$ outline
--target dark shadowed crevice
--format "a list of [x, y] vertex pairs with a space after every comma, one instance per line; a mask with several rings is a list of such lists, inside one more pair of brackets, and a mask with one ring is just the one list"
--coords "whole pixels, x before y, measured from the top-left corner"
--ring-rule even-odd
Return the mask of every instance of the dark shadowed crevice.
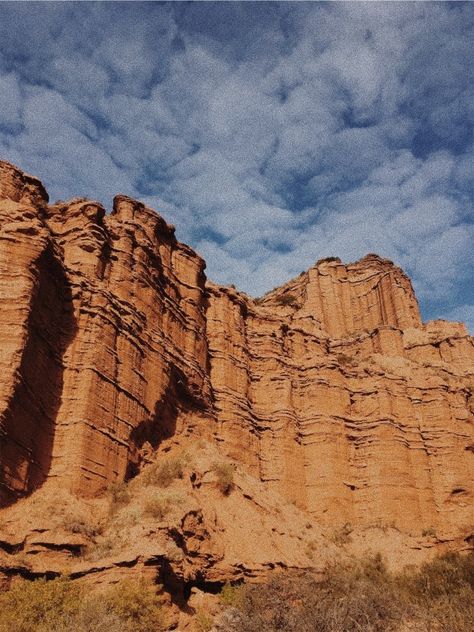
[[139, 473], [141, 465], [147, 456], [147, 450], [156, 451], [163, 441], [175, 435], [178, 416], [182, 412], [202, 408], [202, 404], [195, 399], [187, 386], [187, 379], [182, 371], [173, 365], [170, 370], [169, 382], [164, 394], [157, 403], [153, 414], [149, 419], [145, 420], [132, 430], [129, 441], [129, 454], [126, 475], [126, 480], [130, 480]]
[[16, 387], [8, 408], [0, 424], [0, 507], [10, 504], [20, 497], [27, 495], [42, 485], [46, 479], [50, 470], [56, 418], [60, 403], [63, 385], [63, 355], [76, 330], [76, 326], [72, 306], [71, 290], [62, 265], [49, 244], [36, 263], [38, 273], [36, 289], [30, 308], [27, 339], [23, 352]]

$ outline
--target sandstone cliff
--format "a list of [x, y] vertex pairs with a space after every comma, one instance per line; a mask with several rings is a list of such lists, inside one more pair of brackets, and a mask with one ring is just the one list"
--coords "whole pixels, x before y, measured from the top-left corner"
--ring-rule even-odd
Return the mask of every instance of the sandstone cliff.
[[[195, 445], [201, 437], [224, 457], [233, 460], [259, 490], [243, 497], [262, 493], [296, 506], [302, 521], [325, 527], [365, 528], [376, 525], [409, 531], [434, 530], [442, 538], [472, 542], [474, 481], [473, 342], [462, 324], [440, 321], [422, 323], [410, 279], [394, 264], [373, 254], [346, 266], [337, 258], [322, 260], [294, 280], [256, 300], [240, 292], [206, 281], [204, 261], [189, 247], [176, 241], [173, 227], [138, 201], [117, 195], [110, 215], [100, 204], [84, 199], [50, 205], [42, 183], [6, 162], [0, 162], [0, 502], [12, 516], [19, 499], [59, 488], [84, 500], [99, 498], [112, 483], [133, 479], [172, 445]], [[243, 504], [222, 522], [246, 521]], [[288, 543], [284, 562], [305, 565], [292, 551]], [[233, 569], [238, 566], [238, 553], [233, 552]]]

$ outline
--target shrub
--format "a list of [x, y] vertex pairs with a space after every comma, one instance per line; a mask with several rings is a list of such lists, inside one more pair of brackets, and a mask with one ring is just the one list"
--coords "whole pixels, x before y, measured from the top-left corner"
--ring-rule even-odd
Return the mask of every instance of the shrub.
[[234, 482], [235, 466], [230, 463], [215, 463], [212, 469], [216, 476], [217, 480], [217, 484], [219, 489], [223, 495], [229, 495], [232, 490], [234, 486]]
[[88, 546], [84, 554], [85, 559], [89, 560], [94, 561], [102, 559], [111, 555], [118, 543], [116, 539], [111, 536], [106, 536], [96, 541], [90, 546]]
[[285, 573], [275, 575], [265, 586], [250, 586], [246, 591], [233, 628], [229, 628], [226, 632], [269, 632], [280, 630], [287, 632], [354, 632], [358, 631], [387, 632], [395, 629], [398, 613], [391, 602], [390, 595], [382, 581], [377, 584], [369, 582], [364, 577], [357, 577], [355, 568], [336, 567], [330, 571], [326, 580], [321, 583], [306, 574]]
[[322, 581], [306, 573], [277, 573], [264, 585], [247, 586], [242, 593], [241, 603], [234, 605], [233, 616], [227, 618], [225, 632], [356, 632], [392, 632], [411, 629], [421, 632], [471, 632], [474, 619], [474, 553], [467, 556], [449, 554], [423, 565], [418, 569], [408, 569], [399, 574], [389, 574], [380, 554], [368, 557], [362, 561], [336, 565], [328, 569]]
[[332, 533], [331, 538], [334, 544], [338, 546], [342, 546], [351, 542], [351, 534], [353, 530], [350, 523], [345, 523], [343, 526], [337, 529]]
[[174, 480], [183, 478], [184, 472], [184, 457], [177, 457], [175, 458], [167, 458], [161, 462], [153, 464], [144, 472], [143, 481], [145, 485], [164, 487], [168, 487]]
[[109, 611], [113, 613], [127, 626], [125, 629], [135, 632], [155, 632], [163, 629], [163, 611], [158, 599], [154, 587], [143, 581], [138, 581], [125, 580], [109, 591], [105, 596], [105, 602]]
[[337, 361], [340, 365], [345, 366], [350, 366], [354, 365], [355, 360], [351, 356], [347, 356], [349, 355], [343, 353], [339, 353], [337, 356]]
[[171, 505], [171, 501], [169, 497], [155, 496], [150, 498], [145, 502], [144, 511], [145, 514], [159, 520], [159, 521], [163, 520], [168, 513]]
[[417, 572], [410, 571], [404, 573], [399, 581], [405, 587], [412, 597], [418, 601], [424, 602], [453, 594], [467, 586], [474, 591], [474, 554], [465, 557], [452, 553], [448, 553], [422, 565]]
[[431, 527], [424, 529], [422, 532], [422, 536], [425, 537], [436, 537], [436, 530], [432, 527]]
[[112, 514], [121, 507], [128, 504], [131, 500], [130, 490], [128, 488], [127, 484], [123, 482], [118, 482], [110, 484], [108, 491], [110, 498], [110, 510]]
[[194, 627], [196, 632], [210, 632], [213, 625], [213, 618], [205, 612], [201, 611], [197, 613], [195, 618]]
[[323, 263], [330, 262], [341, 262], [341, 260], [339, 257], [329, 256], [331, 257], [327, 257], [319, 259], [316, 263], [316, 267], [317, 266]]
[[164, 630], [163, 611], [153, 587], [143, 582], [124, 581], [115, 587], [101, 594], [86, 593], [84, 588], [69, 580], [61, 578], [53, 580], [19, 581], [9, 590], [0, 594], [0, 632], [156, 632]]
[[89, 519], [85, 516], [78, 514], [69, 514], [64, 517], [63, 526], [69, 532], [76, 534], [80, 534], [92, 540], [103, 532], [103, 527], [97, 522]]
[[278, 304], [282, 306], [295, 306], [297, 303], [297, 298], [292, 294], [287, 293], [279, 296], [275, 299], [277, 303]]
[[15, 583], [10, 590], [0, 594], [0, 628], [1, 632], [46, 632], [50, 632], [51, 629], [60, 627], [65, 618], [70, 618], [76, 616], [80, 610], [81, 600], [81, 591], [69, 581], [64, 579], [57, 579], [49, 581], [42, 579], [34, 581], [21, 580]]
[[226, 582], [223, 587], [219, 595], [219, 599], [220, 603], [226, 606], [231, 607], [239, 607], [242, 605], [244, 596], [244, 590], [245, 590], [243, 586], [233, 586], [230, 582]]

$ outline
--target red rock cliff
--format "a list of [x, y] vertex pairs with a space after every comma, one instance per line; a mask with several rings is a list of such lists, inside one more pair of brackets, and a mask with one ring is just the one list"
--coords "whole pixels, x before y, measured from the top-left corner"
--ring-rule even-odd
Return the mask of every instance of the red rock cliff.
[[174, 237], [174, 228], [141, 203], [119, 195], [109, 216], [99, 203], [81, 199], [51, 206], [40, 182], [7, 163], [0, 163], [0, 501], [5, 505], [54, 480], [76, 493], [89, 496], [103, 491], [110, 482], [134, 476], [166, 437], [206, 434], [271, 489], [277, 489], [323, 523], [363, 525], [373, 521], [458, 528], [472, 524], [474, 437], [472, 389], [474, 346], [463, 325], [438, 321], [422, 324], [410, 280], [392, 262], [370, 254], [355, 264], [343, 265], [338, 259], [324, 260], [289, 283], [256, 300], [234, 290], [206, 282], [203, 259]]

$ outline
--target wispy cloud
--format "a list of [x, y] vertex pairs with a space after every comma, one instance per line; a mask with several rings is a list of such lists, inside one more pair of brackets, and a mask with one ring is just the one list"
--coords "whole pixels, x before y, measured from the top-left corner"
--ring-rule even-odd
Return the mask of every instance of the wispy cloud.
[[393, 259], [411, 273], [426, 316], [472, 316], [473, 296], [474, 85], [471, 58], [474, 28], [474, 7], [469, 3], [4, 3], [0, 4], [0, 154], [42, 178], [54, 199], [86, 194], [107, 204], [118, 191], [143, 199], [177, 225], [178, 236], [200, 250], [208, 262], [208, 276], [258, 295], [299, 272], [321, 257], [334, 254], [351, 261], [372, 250]]

